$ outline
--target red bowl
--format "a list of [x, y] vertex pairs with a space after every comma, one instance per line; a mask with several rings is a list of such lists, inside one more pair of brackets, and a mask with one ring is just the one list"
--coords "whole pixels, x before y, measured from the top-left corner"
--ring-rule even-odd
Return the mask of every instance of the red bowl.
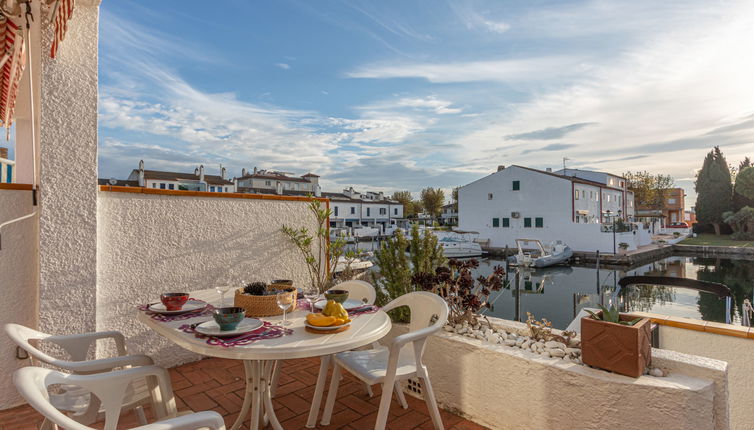
[[189, 297], [188, 293], [165, 293], [161, 295], [161, 301], [165, 306], [167, 311], [176, 311], [181, 310], [182, 306], [188, 301]]

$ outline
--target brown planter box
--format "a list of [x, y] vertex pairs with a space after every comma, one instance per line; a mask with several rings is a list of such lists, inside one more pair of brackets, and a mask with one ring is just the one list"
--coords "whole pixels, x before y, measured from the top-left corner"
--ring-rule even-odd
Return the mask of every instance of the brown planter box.
[[[635, 325], [630, 326], [596, 320], [590, 317], [582, 317], [581, 322], [581, 337], [582, 361], [588, 365], [635, 378], [641, 376], [651, 361], [651, 323], [648, 318], [644, 318]], [[633, 320], [638, 317], [628, 314], [620, 314], [621, 321]]]

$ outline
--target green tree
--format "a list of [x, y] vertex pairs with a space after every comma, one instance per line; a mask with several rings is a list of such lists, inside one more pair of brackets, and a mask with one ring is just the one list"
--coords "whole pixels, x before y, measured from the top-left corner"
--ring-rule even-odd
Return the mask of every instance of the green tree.
[[437, 217], [441, 214], [441, 209], [444, 204], [445, 198], [444, 191], [440, 188], [426, 187], [421, 192], [421, 199], [425, 213], [429, 214], [433, 217]]
[[392, 199], [397, 201], [403, 205], [404, 211], [404, 217], [408, 217], [412, 216], [416, 214], [413, 204], [411, 192], [407, 191], [397, 191], [392, 194]]
[[716, 234], [720, 235], [720, 225], [723, 221], [723, 213], [730, 211], [732, 207], [732, 182], [730, 169], [718, 146], [706, 155], [702, 168], [698, 173], [695, 185], [697, 196], [695, 208], [698, 222], [712, 224]]
[[456, 187], [452, 189], [452, 191], [451, 195], [454, 211], [457, 212], [458, 210], [458, 206], [459, 202], [458, 198], [459, 192], [459, 187]]
[[646, 171], [638, 171], [636, 172], [627, 172], [623, 174], [628, 183], [628, 188], [634, 192], [634, 196], [635, 204], [640, 207], [661, 210], [665, 207], [665, 197], [666, 193], [674, 184], [674, 180], [670, 175], [656, 174], [652, 174]]
[[750, 172], [741, 177], [741, 175], [745, 170], [753, 168], [750, 158], [746, 157], [739, 165], [737, 171], [738, 172], [735, 178], [733, 196], [733, 210], [736, 212], [747, 206], [754, 207], [754, 197], [746, 197], [741, 191], [740, 186], [751, 189], [754, 184], [754, 179], [752, 176], [754, 173]]
[[415, 200], [411, 203], [413, 210], [413, 215], [415, 216], [423, 212], [424, 212], [424, 208], [423, 204], [421, 200]]

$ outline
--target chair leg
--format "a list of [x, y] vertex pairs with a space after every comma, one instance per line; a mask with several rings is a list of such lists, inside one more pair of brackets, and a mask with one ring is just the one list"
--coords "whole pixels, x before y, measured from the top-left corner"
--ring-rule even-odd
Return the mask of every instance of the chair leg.
[[384, 430], [386, 427], [390, 405], [392, 398], [393, 389], [390, 388], [394, 386], [396, 381], [394, 373], [384, 379], [383, 383], [380, 403], [377, 417], [375, 425], [375, 430]]
[[38, 429], [43, 430], [58, 430], [58, 428], [57, 424], [53, 423], [48, 419], [46, 417]]
[[364, 384], [365, 391], [369, 398], [374, 397], [374, 394], [372, 388], [369, 384], [365, 383]]
[[137, 406], [134, 410], [134, 412], [140, 425], [146, 425], [148, 424], [144, 409], [142, 406]]
[[394, 384], [394, 389], [401, 405], [403, 409], [407, 409], [408, 405], [403, 391], [399, 381], [396, 380]]
[[329, 425], [333, 410], [341, 377], [341, 369], [337, 362], [333, 359], [333, 368], [330, 385], [328, 391], [328, 395], [326, 400], [321, 422], [322, 425]]
[[428, 409], [434, 425], [435, 430], [444, 430], [444, 428], [437, 403], [434, 394], [428, 375], [424, 374], [426, 376], [420, 377], [422, 384], [422, 389]]
[[278, 360], [275, 365], [274, 371], [271, 379], [270, 386], [270, 394], [272, 398], [275, 398], [277, 388], [278, 388], [282, 364], [282, 360]]

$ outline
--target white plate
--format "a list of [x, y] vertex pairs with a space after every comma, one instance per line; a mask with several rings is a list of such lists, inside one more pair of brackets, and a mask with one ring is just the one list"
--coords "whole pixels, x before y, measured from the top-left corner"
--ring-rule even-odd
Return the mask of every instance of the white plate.
[[202, 334], [221, 337], [245, 334], [258, 329], [263, 325], [262, 321], [252, 318], [244, 318], [234, 330], [222, 331], [214, 319], [201, 323], [195, 327], [195, 331]]
[[172, 311], [168, 311], [163, 303], [160, 302], [151, 304], [148, 306], [148, 310], [156, 313], [168, 315], [185, 313], [188, 312], [198, 311], [206, 308], [207, 304], [206, 302], [198, 300], [189, 300], [184, 304], [180, 310]]
[[323, 326], [325, 327], [311, 325], [307, 322], [305, 321], [304, 323], [306, 327], [308, 327], [312, 329], [323, 331], [328, 331], [335, 330], [339, 329], [343, 327], [350, 326], [351, 322], [336, 326]]
[[[347, 299], [343, 304], [343, 306], [347, 311], [365, 306], [365, 305], [362, 301], [354, 299]], [[328, 300], [323, 299], [315, 302], [314, 307], [319, 310], [323, 310]]]

